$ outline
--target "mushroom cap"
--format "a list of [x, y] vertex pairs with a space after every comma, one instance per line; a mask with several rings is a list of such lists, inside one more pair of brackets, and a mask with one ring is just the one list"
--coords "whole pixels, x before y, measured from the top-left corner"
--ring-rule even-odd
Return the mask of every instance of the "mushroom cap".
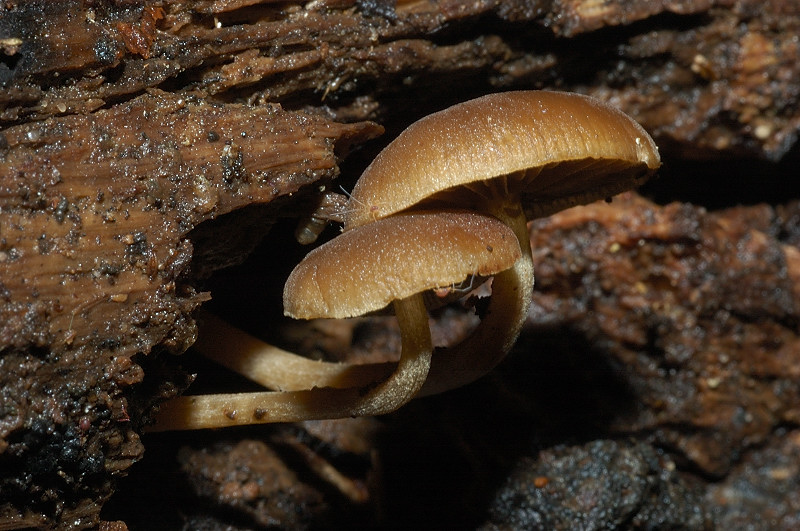
[[[661, 165], [656, 144], [640, 125], [619, 110], [597, 99], [574, 93], [543, 91], [517, 91], [489, 95], [458, 104], [420, 119], [405, 130], [381, 152], [364, 172], [354, 187], [345, 220], [345, 230], [365, 224], [417, 205], [435, 194], [446, 203], [455, 199], [440, 192], [501, 177], [509, 177], [504, 184], [513, 193], [518, 193], [528, 218], [545, 216], [568, 207], [609, 197], [640, 184]], [[461, 196], [457, 201], [459, 207], [467, 207]]]
[[284, 314], [299, 319], [352, 317], [381, 309], [393, 301], [434, 288], [454, 285], [475, 274], [489, 276], [510, 268], [521, 255], [519, 244], [512, 230], [495, 218], [468, 212], [446, 211], [433, 213], [420, 212], [390, 217], [344, 233], [310, 252], [291, 273], [284, 287]]

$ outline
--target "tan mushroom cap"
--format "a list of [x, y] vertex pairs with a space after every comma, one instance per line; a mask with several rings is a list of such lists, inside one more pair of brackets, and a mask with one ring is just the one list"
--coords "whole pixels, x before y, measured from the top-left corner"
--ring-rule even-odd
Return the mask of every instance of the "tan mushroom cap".
[[512, 230], [494, 218], [466, 212], [445, 211], [433, 213], [417, 213], [392, 217], [344, 233], [309, 253], [290, 275], [284, 287], [284, 310], [286, 315], [300, 319], [353, 317], [383, 308], [390, 303], [433, 288], [449, 286], [475, 274], [489, 276], [510, 268], [521, 255], [519, 244]]
[[640, 184], [661, 165], [656, 145], [644, 129], [627, 115], [599, 100], [579, 94], [547, 91], [518, 91], [492, 94], [462, 103], [425, 117], [411, 125], [383, 150], [365, 171], [352, 192], [351, 209], [345, 217], [345, 230], [356, 227], [407, 209], [445, 190], [498, 177], [516, 175], [506, 183], [510, 190], [521, 194], [520, 198], [528, 218], [545, 216], [567, 207], [609, 197]]

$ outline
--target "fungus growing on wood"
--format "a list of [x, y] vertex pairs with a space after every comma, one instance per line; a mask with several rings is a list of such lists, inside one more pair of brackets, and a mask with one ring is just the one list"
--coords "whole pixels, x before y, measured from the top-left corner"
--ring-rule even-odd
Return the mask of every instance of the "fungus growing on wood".
[[[643, 128], [624, 113], [598, 100], [578, 94], [546, 91], [520, 91], [492, 94], [462, 103], [425, 117], [408, 127], [377, 156], [354, 186], [345, 215], [345, 232], [407, 210], [446, 207], [465, 208], [494, 216], [512, 228], [520, 243], [522, 257], [513, 268], [494, 278], [493, 293], [487, 316], [475, 334], [458, 348], [437, 352], [423, 393], [431, 394], [469, 383], [492, 369], [505, 355], [518, 336], [530, 302], [533, 285], [533, 267], [526, 219], [545, 216], [565, 208], [609, 197], [641, 184], [661, 165], [657, 147]], [[514, 316], [507, 318], [512, 307]]]
[[[393, 302], [402, 330], [403, 350], [399, 364], [357, 365], [310, 362], [288, 352], [271, 350], [256, 369], [251, 356], [234, 356], [225, 365], [282, 392], [182, 397], [166, 405], [156, 429], [189, 429], [240, 424], [379, 414], [393, 410], [417, 394], [433, 394], [469, 383], [492, 369], [512, 347], [524, 322], [533, 287], [533, 267], [526, 219], [548, 215], [565, 208], [608, 197], [641, 184], [661, 165], [658, 151], [650, 136], [631, 118], [598, 100], [576, 94], [542, 91], [498, 93], [459, 104], [414, 123], [382, 151], [357, 182], [345, 212], [345, 233], [308, 255], [288, 281], [284, 295], [287, 316], [343, 318], [369, 312]], [[488, 274], [493, 275], [492, 296], [486, 313], [475, 332], [455, 348], [442, 350], [431, 356], [430, 334], [420, 292], [456, 284], [470, 275], [486, 275], [480, 268], [462, 270], [452, 279], [424, 275], [407, 285], [399, 271], [414, 275], [444, 261], [454, 265], [465, 257], [449, 253], [452, 235], [438, 229], [456, 214], [417, 213], [442, 208], [468, 209], [486, 215], [472, 219], [513, 233], [520, 258]], [[387, 249], [401, 249], [385, 278], [366, 274], [387, 259]], [[301, 367], [298, 374], [266, 370], [277, 365]], [[346, 259], [367, 260], [359, 269], [340, 261]], [[331, 283], [318, 274], [324, 269], [339, 279]], [[415, 234], [410, 240], [395, 239], [404, 233]], [[426, 218], [424, 230], [415, 222]], [[314, 256], [325, 257], [313, 266]]]
[[396, 369], [384, 380], [346, 388], [317, 388], [304, 390], [213, 395], [183, 396], [164, 404], [153, 430], [198, 429], [236, 425], [375, 415], [391, 412], [413, 398], [426, 380], [433, 348], [422, 294], [435, 288], [457, 284], [473, 275], [490, 276], [512, 267], [520, 258], [520, 249], [516, 237], [509, 227], [494, 218], [467, 212], [444, 211], [394, 216], [344, 233], [309, 253], [290, 275], [283, 293], [286, 314], [298, 318], [345, 318], [372, 312], [392, 304], [401, 329], [402, 351]]

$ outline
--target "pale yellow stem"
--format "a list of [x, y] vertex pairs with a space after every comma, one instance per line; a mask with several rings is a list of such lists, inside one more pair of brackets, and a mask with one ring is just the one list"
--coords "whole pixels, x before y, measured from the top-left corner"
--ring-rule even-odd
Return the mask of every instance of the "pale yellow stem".
[[395, 372], [383, 382], [373, 387], [363, 387], [342, 389], [322, 388], [299, 391], [243, 393], [188, 396], [179, 397], [162, 405], [156, 423], [148, 431], [187, 430], [225, 427], [238, 425], [285, 422], [386, 414], [395, 410], [413, 398], [417, 393], [426, 379], [431, 360], [432, 348], [427, 314], [421, 294], [394, 303], [400, 326], [402, 341], [402, 353]]
[[206, 313], [200, 317], [201, 324], [199, 337], [193, 347], [205, 357], [269, 389], [284, 391], [309, 390], [316, 387], [331, 387], [338, 388], [361, 387], [385, 380], [396, 367], [396, 363], [360, 364], [335, 363], [312, 360], [279, 348], [262, 341], [210, 314]]
[[421, 391], [420, 396], [436, 394], [471, 383], [491, 371], [506, 355], [516, 341], [524, 324], [532, 297], [534, 278], [534, 271], [527, 222], [520, 206], [503, 203], [499, 205], [490, 205], [489, 212], [512, 228], [519, 241], [522, 255], [511, 268], [494, 276], [492, 283], [492, 293], [486, 314], [474, 332], [459, 344], [447, 349], [437, 349], [433, 359], [427, 381]]

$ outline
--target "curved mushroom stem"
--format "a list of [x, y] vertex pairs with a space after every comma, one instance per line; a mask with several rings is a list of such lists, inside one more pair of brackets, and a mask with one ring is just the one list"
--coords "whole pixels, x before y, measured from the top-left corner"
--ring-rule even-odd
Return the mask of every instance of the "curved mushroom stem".
[[395, 410], [413, 398], [422, 386], [427, 376], [431, 360], [432, 346], [427, 312], [420, 293], [394, 303], [400, 326], [402, 342], [402, 353], [395, 372], [383, 382], [373, 387], [357, 387], [343, 389], [325, 388], [297, 391], [202, 395], [178, 397], [162, 405], [155, 425], [150, 427], [147, 431], [186, 430], [216, 428], [240, 425], [299, 421], [385, 414]]
[[264, 342], [229, 324], [212, 314], [204, 313], [201, 318], [202, 324], [199, 336], [193, 347], [205, 357], [269, 389], [283, 391], [309, 390], [318, 387], [332, 387], [337, 388], [360, 387], [385, 380], [396, 367], [396, 363], [354, 364], [315, 361], [279, 348]]
[[431, 365], [433, 348], [427, 312], [422, 294], [418, 293], [407, 298], [394, 301], [393, 305], [400, 329], [402, 345], [401, 356], [396, 370], [389, 379], [373, 390], [363, 404], [364, 410], [356, 414], [362, 416], [384, 414], [395, 410], [415, 397], [422, 387], [427, 378]]
[[534, 269], [526, 218], [521, 208], [509, 208], [507, 203], [498, 206], [490, 203], [489, 212], [512, 229], [518, 238], [522, 255], [511, 268], [494, 276], [492, 283], [492, 293], [486, 315], [472, 334], [459, 344], [447, 349], [438, 349], [433, 359], [427, 380], [418, 396], [426, 396], [443, 392], [471, 383], [489, 372], [502, 360], [518, 338], [526, 318], [531, 301], [534, 282]]

